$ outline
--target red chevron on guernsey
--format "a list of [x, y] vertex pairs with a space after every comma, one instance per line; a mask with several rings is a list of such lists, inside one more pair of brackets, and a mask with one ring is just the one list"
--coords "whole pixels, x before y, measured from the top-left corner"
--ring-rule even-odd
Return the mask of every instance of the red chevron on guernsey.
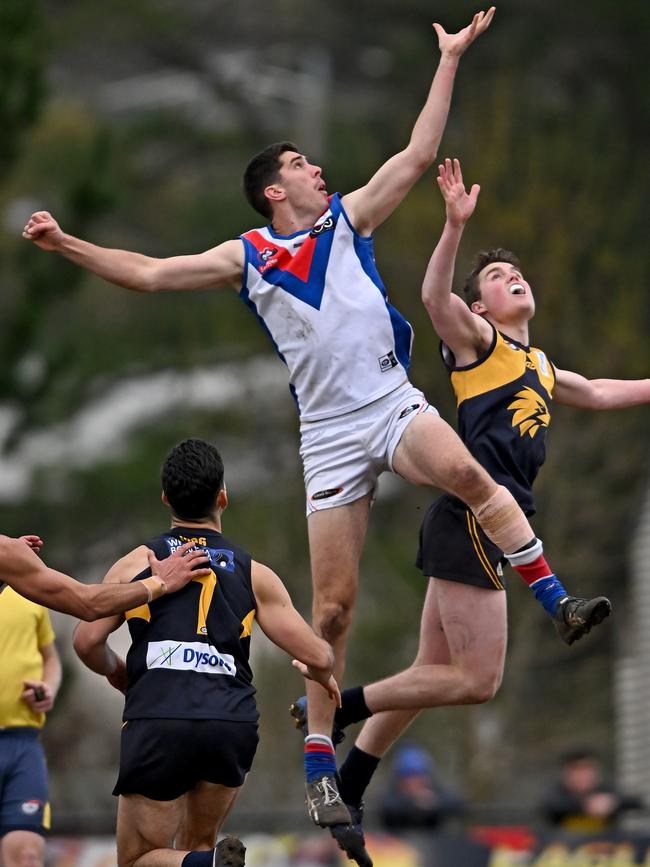
[[242, 236], [252, 243], [260, 255], [260, 261], [254, 265], [261, 274], [270, 267], [277, 267], [281, 270], [288, 272], [297, 278], [305, 282], [308, 280], [314, 253], [316, 247], [317, 237], [307, 236], [302, 244], [293, 256], [287, 249], [278, 245], [274, 248], [273, 242], [265, 238], [255, 229]]

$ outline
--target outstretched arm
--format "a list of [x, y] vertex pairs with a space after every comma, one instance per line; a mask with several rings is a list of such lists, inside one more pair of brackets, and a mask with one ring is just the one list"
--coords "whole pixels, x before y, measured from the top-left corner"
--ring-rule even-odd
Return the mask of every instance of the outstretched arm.
[[556, 383], [553, 396], [557, 403], [582, 409], [603, 410], [620, 409], [650, 403], [650, 379], [634, 380], [596, 379], [590, 380], [577, 373], [556, 369]]
[[441, 58], [427, 100], [414, 126], [408, 146], [385, 163], [364, 187], [344, 196], [343, 203], [354, 226], [361, 234], [368, 235], [387, 218], [400, 203], [414, 184], [434, 162], [447, 120], [456, 72], [460, 58], [472, 42], [489, 27], [496, 8], [492, 7], [486, 12], [477, 13], [469, 26], [455, 34], [447, 34], [439, 23], [433, 25], [437, 33]]
[[146, 603], [166, 592], [174, 592], [193, 578], [209, 574], [211, 570], [204, 568], [192, 571], [193, 566], [205, 560], [205, 555], [189, 550], [193, 543], [188, 543], [165, 560], [159, 561], [146, 549], [149, 562], [152, 569], [152, 577], [125, 585], [112, 584], [100, 585], [86, 585], [64, 574], [46, 566], [25, 540], [0, 536], [0, 578], [21, 595], [48, 608], [91, 621], [113, 614], [122, 612]]
[[261, 628], [271, 641], [302, 663], [301, 672], [321, 684], [327, 691], [330, 697], [340, 706], [340, 692], [332, 674], [334, 662], [333, 652], [329, 644], [317, 636], [294, 607], [288, 592], [279, 578], [272, 570], [260, 563], [253, 562], [251, 571], [253, 588], [257, 603], [256, 617]]
[[244, 261], [243, 245], [237, 240], [229, 240], [201, 254], [160, 259], [122, 250], [102, 248], [63, 232], [54, 217], [46, 210], [33, 213], [23, 231], [23, 238], [31, 240], [43, 250], [58, 253], [78, 265], [112, 283], [134, 291], [149, 292], [180, 289], [190, 290], [232, 286], [239, 288], [242, 281]]
[[430, 259], [422, 285], [422, 299], [436, 331], [442, 340], [454, 353], [457, 363], [461, 365], [471, 363], [488, 346], [492, 336], [492, 329], [486, 321], [472, 312], [458, 296], [452, 293], [453, 278], [456, 258], [461, 238], [466, 224], [474, 211], [480, 190], [479, 185], [473, 185], [468, 194], [465, 188], [459, 161], [447, 159], [439, 167], [437, 182], [446, 205], [446, 220], [441, 237]]

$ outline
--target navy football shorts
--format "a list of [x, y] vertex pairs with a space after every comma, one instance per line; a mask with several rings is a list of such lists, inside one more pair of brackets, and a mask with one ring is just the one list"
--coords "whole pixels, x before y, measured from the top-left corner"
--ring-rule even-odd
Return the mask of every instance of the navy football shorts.
[[40, 730], [32, 727], [0, 730], [0, 837], [14, 830], [24, 830], [45, 834], [50, 826], [50, 809], [48, 801], [48, 786], [46, 762], [40, 738]]
[[153, 800], [164, 801], [176, 799], [203, 781], [236, 788], [242, 785], [254, 759], [259, 739], [257, 723], [194, 719], [137, 719], [127, 721], [122, 728], [120, 765], [118, 778], [113, 795], [138, 794]]
[[425, 576], [449, 580], [494, 590], [504, 590], [502, 565], [505, 561], [503, 553], [484, 533], [470, 509], [461, 501], [450, 495], [445, 494], [433, 502], [426, 513], [421, 526], [419, 547], [416, 564]]

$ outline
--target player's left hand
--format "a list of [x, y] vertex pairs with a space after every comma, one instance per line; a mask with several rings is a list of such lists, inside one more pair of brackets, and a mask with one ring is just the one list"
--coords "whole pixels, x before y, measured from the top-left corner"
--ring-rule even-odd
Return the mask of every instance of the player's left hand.
[[486, 13], [482, 11], [476, 14], [470, 24], [457, 33], [449, 35], [440, 24], [435, 22], [432, 26], [437, 32], [440, 53], [445, 56], [459, 58], [474, 40], [489, 27], [495, 12], [495, 7], [491, 6]]
[[317, 669], [306, 665], [301, 661], [294, 659], [292, 664], [305, 678], [319, 683], [327, 692], [330, 698], [335, 702], [337, 707], [341, 707], [342, 705], [340, 690], [336, 680], [333, 675], [329, 673], [329, 670]]
[[163, 581], [168, 593], [174, 592], [180, 589], [191, 580], [209, 576], [211, 572], [208, 555], [205, 549], [198, 548], [194, 542], [190, 541], [181, 546], [168, 557], [159, 561], [151, 550], [147, 552], [150, 567], [153, 575]]
[[23, 680], [23, 684], [25, 688], [20, 698], [34, 711], [38, 713], [45, 713], [51, 710], [54, 704], [54, 693], [48, 684], [44, 681], [30, 680]]

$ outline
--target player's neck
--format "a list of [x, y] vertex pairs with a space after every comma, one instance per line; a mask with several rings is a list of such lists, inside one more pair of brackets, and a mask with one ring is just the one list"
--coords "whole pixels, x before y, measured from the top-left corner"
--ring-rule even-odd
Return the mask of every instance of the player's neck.
[[307, 209], [298, 209], [288, 205], [284, 208], [277, 208], [273, 214], [272, 220], [271, 224], [274, 232], [278, 235], [288, 236], [312, 228], [317, 220], [324, 211], [322, 207]]
[[491, 318], [488, 321], [500, 332], [515, 340], [519, 343], [525, 346], [529, 346], [529, 332], [528, 321], [520, 322], [510, 321], [504, 322]]
[[218, 532], [222, 531], [220, 515], [215, 517], [195, 520], [184, 520], [176, 517], [172, 517], [171, 525], [172, 529], [179, 527], [190, 529], [207, 530], [212, 530]]

